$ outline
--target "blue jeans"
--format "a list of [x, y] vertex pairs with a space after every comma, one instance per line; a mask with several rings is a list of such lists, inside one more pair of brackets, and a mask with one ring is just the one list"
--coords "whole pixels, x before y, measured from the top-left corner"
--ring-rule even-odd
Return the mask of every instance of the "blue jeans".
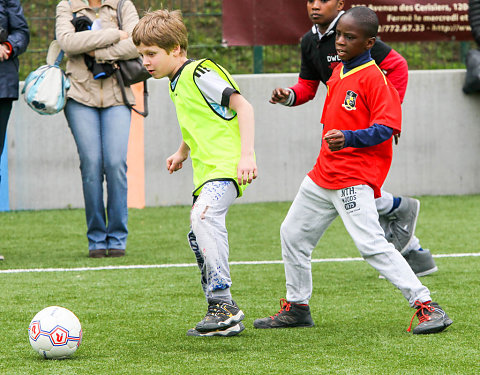
[[[80, 167], [82, 179], [87, 227], [87, 236], [89, 244], [89, 250], [104, 249], [125, 249], [128, 232], [127, 227], [128, 220], [126, 163], [131, 115], [130, 110], [125, 106], [114, 106], [106, 108], [90, 107], [68, 99], [64, 112], [76, 143], [80, 160]], [[107, 197], [107, 211], [108, 225], [106, 219], [103, 192], [104, 175], [106, 179]]]

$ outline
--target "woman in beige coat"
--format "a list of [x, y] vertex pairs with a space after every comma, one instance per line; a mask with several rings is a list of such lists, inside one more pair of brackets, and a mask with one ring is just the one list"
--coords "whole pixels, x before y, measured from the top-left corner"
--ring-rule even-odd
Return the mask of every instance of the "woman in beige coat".
[[[57, 5], [56, 18], [56, 39], [68, 57], [66, 73], [71, 82], [65, 111], [65, 115], [77, 146], [80, 162], [86, 216], [89, 257], [124, 256], [128, 231], [126, 159], [131, 115], [129, 108], [124, 104], [120, 88], [114, 74], [99, 74], [96, 80], [85, 62], [90, 60], [100, 64], [109, 64], [119, 60], [124, 60], [139, 57], [136, 49], [131, 40], [131, 33], [140, 18], [131, 0], [125, 1], [121, 10], [123, 31], [118, 28], [117, 19], [117, 7], [119, 0], [63, 0]], [[89, 30], [76, 32], [73, 21], [83, 16], [87, 17], [86, 21], [92, 23]], [[107, 208], [105, 213], [103, 193], [103, 182], [106, 178]], [[134, 99], [130, 88], [126, 86], [127, 96], [132, 104]]]

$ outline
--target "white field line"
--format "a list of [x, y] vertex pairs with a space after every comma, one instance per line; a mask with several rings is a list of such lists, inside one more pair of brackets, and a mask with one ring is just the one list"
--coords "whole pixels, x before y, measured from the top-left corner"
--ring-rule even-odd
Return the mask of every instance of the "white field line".
[[[25, 269], [12, 269], [0, 270], [0, 274], [19, 273], [51, 272], [78, 272], [89, 271], [112, 270], [148, 269], [157, 268], [175, 268], [196, 267], [197, 263], [185, 263], [181, 264], [164, 264], [142, 265], [126, 265], [112, 266], [90, 267], [64, 268], [47, 268]], [[334, 258], [312, 259], [312, 263], [343, 262], [348, 262], [363, 261], [363, 258], [359, 257], [353, 258]], [[254, 265], [277, 264], [283, 264], [283, 260], [275, 260], [271, 261], [234, 261], [230, 262], [230, 265]], [[457, 254], [438, 254], [432, 256], [435, 258], [478, 257], [480, 257], [480, 253], [459, 253]]]

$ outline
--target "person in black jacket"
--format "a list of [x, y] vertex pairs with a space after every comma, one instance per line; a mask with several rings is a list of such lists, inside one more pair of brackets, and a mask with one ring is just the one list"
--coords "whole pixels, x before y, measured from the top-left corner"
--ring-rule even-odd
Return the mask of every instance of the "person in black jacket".
[[[0, 158], [2, 154], [4, 146], [8, 120], [10, 115], [13, 101], [18, 99], [19, 91], [18, 56], [25, 51], [29, 42], [29, 29], [19, 0], [0, 0]], [[3, 256], [0, 256], [0, 260], [3, 260]]]
[[[295, 106], [303, 104], [314, 98], [320, 83], [326, 84], [335, 68], [340, 62], [335, 46], [336, 25], [344, 12], [344, 0], [307, 0], [307, 12], [313, 24], [312, 28], [301, 39], [301, 67], [298, 82], [290, 88], [274, 88], [269, 103], [289, 106]], [[425, 276], [438, 270], [430, 251], [421, 247], [419, 239], [414, 235], [420, 204], [418, 200], [405, 196], [397, 197], [382, 189], [382, 196], [376, 200], [381, 225], [387, 238], [405, 258], [417, 276]], [[371, 50], [372, 58], [396, 89], [402, 103], [405, 94], [408, 80], [408, 66], [406, 60], [397, 52], [378, 38]]]
[[480, 93], [480, 0], [469, 0], [468, 16], [472, 35], [477, 45], [477, 49], [470, 49], [467, 54], [465, 59], [466, 71], [464, 83], [462, 89], [465, 94]]
[[469, 0], [469, 9], [468, 13], [469, 17], [469, 20], [471, 27], [472, 34], [478, 46], [480, 47], [480, 0]]

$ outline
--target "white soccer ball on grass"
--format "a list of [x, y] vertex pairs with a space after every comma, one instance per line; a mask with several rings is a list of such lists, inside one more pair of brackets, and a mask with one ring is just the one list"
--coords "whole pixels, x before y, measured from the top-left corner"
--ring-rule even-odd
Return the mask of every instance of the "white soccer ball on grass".
[[57, 306], [51, 306], [42, 310], [36, 314], [30, 323], [28, 330], [30, 343], [33, 349], [42, 356], [49, 359], [63, 359], [72, 355], [78, 348], [82, 339], [82, 330], [80, 322], [74, 313], [65, 308]]

